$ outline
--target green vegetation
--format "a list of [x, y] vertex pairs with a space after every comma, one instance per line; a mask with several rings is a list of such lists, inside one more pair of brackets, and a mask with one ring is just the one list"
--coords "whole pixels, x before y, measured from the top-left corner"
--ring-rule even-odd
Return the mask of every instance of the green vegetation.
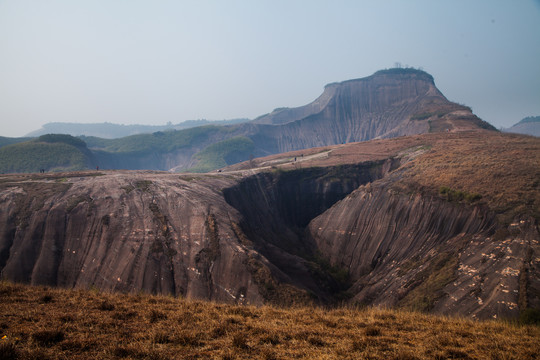
[[53, 143], [61, 143], [71, 145], [75, 147], [85, 149], [87, 144], [82, 140], [78, 138], [74, 137], [70, 135], [60, 134], [47, 134], [41, 136], [35, 140], [36, 142]]
[[459, 202], [464, 200], [469, 203], [471, 203], [479, 200], [483, 197], [477, 193], [469, 193], [464, 191], [454, 190], [446, 186], [440, 186], [439, 193], [445, 197], [447, 201], [452, 202]]
[[[0, 173], [17, 172], [37, 172], [41, 169], [48, 171], [73, 171], [87, 169], [89, 159], [81, 149], [81, 145], [75, 145], [70, 141], [66, 142], [62, 141], [50, 141], [50, 138], [46, 138], [44, 142], [38, 139], [26, 142], [10, 145], [0, 148]], [[70, 136], [70, 140], [79, 140]]]
[[69, 213], [79, 204], [85, 202], [89, 202], [93, 200], [88, 196], [86, 195], [80, 195], [78, 196], [72, 197], [69, 201], [66, 208], [66, 212]]
[[528, 308], [522, 311], [521, 310], [519, 321], [521, 324], [530, 325], [535, 325], [540, 326], [540, 310], [538, 309], [537, 309]]
[[411, 67], [406, 67], [404, 68], [398, 67], [394, 68], [387, 69], [381, 70], [380, 70], [374, 73], [374, 75], [406, 75], [413, 74], [420, 75], [424, 77], [425, 77], [432, 82], [434, 81], [433, 77], [425, 71]]
[[343, 300], [349, 296], [345, 291], [352, 285], [350, 280], [349, 271], [345, 268], [333, 265], [320, 254], [316, 254], [307, 264], [311, 273], [321, 288], [335, 295], [338, 300]]
[[447, 110], [438, 110], [440, 111], [431, 112], [427, 112], [415, 114], [411, 116], [411, 120], [424, 120], [435, 116], [439, 118], [443, 117], [444, 115], [448, 114], [449, 111]]
[[153, 152], [160, 153], [165, 153], [191, 146], [196, 143], [201, 142], [218, 133], [229, 132], [231, 128], [212, 125], [201, 126], [179, 131], [161, 131], [150, 134], [144, 134], [134, 135], [116, 139], [105, 139], [93, 137], [80, 137], [87, 142], [89, 148], [102, 150], [113, 153], [130, 153], [137, 154]]
[[44, 287], [33, 287], [0, 282], [0, 358], [5, 359], [227, 359], [371, 359], [535, 359], [540, 352], [540, 327], [520, 326], [499, 321], [473, 321], [460, 318], [442, 317], [411, 312], [368, 308], [363, 309], [343, 308], [330, 309], [313, 307], [278, 308], [271, 306], [256, 307], [220, 304], [213, 302], [186, 300], [163, 296], [116, 294], [96, 291], [55, 289]]
[[152, 183], [152, 181], [148, 180], [140, 180], [135, 182], [135, 186], [136, 188], [146, 192], [147, 191], [149, 191], [149, 188]]
[[198, 160], [197, 165], [187, 170], [190, 172], [206, 172], [220, 168], [243, 160], [247, 160], [254, 149], [254, 144], [252, 140], [246, 137], [239, 136], [230, 139], [215, 143], [207, 147], [195, 155], [194, 158]]
[[22, 138], [14, 138], [4, 137], [0, 136], [0, 148], [9, 145], [14, 144], [31, 140], [31, 138], [26, 138], [28, 137]]

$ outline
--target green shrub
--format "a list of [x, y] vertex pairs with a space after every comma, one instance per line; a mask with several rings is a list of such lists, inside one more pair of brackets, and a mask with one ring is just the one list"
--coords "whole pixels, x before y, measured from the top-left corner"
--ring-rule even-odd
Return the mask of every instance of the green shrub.
[[445, 197], [447, 201], [452, 202], [459, 202], [464, 200], [469, 203], [475, 202], [481, 199], [483, 197], [477, 193], [470, 193], [463, 191], [458, 190], [454, 190], [446, 186], [441, 186], [439, 189], [439, 193]]

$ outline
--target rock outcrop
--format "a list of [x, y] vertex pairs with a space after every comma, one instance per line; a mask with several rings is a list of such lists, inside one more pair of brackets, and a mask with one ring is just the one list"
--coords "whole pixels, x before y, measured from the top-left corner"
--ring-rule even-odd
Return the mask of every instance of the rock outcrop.
[[0, 277], [24, 283], [69, 287], [87, 287], [126, 292], [143, 291], [240, 304], [349, 303], [389, 306], [481, 318], [514, 317], [526, 309], [540, 309], [540, 235], [538, 229], [540, 195], [538, 191], [540, 144], [537, 138], [484, 131], [480, 132], [443, 133], [341, 145], [253, 160], [246, 166], [203, 175], [136, 171], [91, 172], [58, 174], [4, 175], [0, 177]]
[[[391, 186], [382, 182], [376, 185], [363, 186], [309, 223], [308, 232], [320, 252], [329, 256], [330, 263], [348, 270], [353, 284], [349, 290], [354, 302], [450, 314], [458, 313], [469, 316], [483, 318], [494, 316], [515, 317], [518, 313], [519, 283], [528, 252], [538, 254], [540, 235], [534, 223], [529, 220], [520, 224], [523, 229], [511, 237], [502, 240], [493, 238], [498, 226], [493, 215], [478, 207], [449, 203], [438, 198], [426, 197], [419, 194], [404, 194], [393, 192]], [[538, 288], [532, 292], [538, 294]]]
[[238, 213], [224, 201], [219, 189], [230, 186], [235, 182], [226, 177], [214, 178], [181, 178], [177, 176], [155, 174], [149, 173], [82, 174], [58, 179], [42, 178], [8, 187], [2, 191], [0, 203], [2, 210], [0, 220], [0, 266], [3, 278], [27, 283], [69, 287], [95, 287], [106, 290], [131, 292], [142, 291], [221, 301], [259, 304], [263, 302], [247, 266], [251, 253], [240, 245], [232, 224], [239, 219]]
[[433, 132], [470, 130], [482, 127], [494, 129], [489, 125], [473, 115], [469, 108], [448, 101], [436, 87], [432, 76], [420, 70], [408, 69], [393, 69], [380, 71], [369, 77], [330, 84], [326, 86], [322, 95], [312, 103], [302, 107], [290, 109], [278, 109], [267, 115], [258, 118], [252, 123], [268, 125], [260, 128], [260, 133], [276, 142], [277, 152], [282, 152], [314, 147], [384, 138]]

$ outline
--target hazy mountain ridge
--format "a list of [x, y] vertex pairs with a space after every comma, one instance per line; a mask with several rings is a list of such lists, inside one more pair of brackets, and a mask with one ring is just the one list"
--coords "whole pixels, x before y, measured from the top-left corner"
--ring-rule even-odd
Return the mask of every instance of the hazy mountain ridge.
[[523, 119], [509, 128], [503, 129], [503, 131], [507, 132], [518, 133], [527, 135], [540, 136], [540, 116], [531, 116]]
[[80, 123], [58, 122], [47, 123], [40, 129], [28, 133], [25, 137], [37, 137], [42, 135], [54, 133], [57, 134], [66, 134], [74, 136], [95, 137], [106, 139], [111, 139], [120, 138], [133, 135], [163, 131], [183, 130], [194, 127], [206, 125], [222, 125], [235, 124], [249, 121], [249, 119], [213, 120], [200, 119], [198, 120], [189, 120], [176, 124], [170, 123], [166, 125], [143, 125], [137, 124], [131, 125], [117, 124], [105, 122], [103, 123], [92, 123], [84, 124]]
[[[186, 171], [208, 171], [250, 158], [307, 148], [375, 139], [434, 132], [457, 132], [483, 128], [495, 130], [492, 126], [475, 116], [468, 107], [450, 102], [436, 88], [432, 76], [420, 70], [410, 69], [391, 69], [380, 71], [371, 76], [327, 85], [322, 95], [312, 103], [298, 108], [277, 109], [272, 113], [250, 122], [223, 126], [211, 125], [199, 126], [184, 130], [161, 131], [150, 134], [140, 134], [117, 139], [104, 139], [93, 137], [83, 137], [92, 153], [92, 158], [87, 161], [103, 169], [140, 169]], [[7, 158], [4, 162], [9, 164], [0, 171], [30, 171], [25, 169], [20, 169]], [[219, 155], [214, 152], [218, 148], [225, 149], [228, 153]], [[16, 151], [17, 145], [12, 145], [11, 151]], [[248, 147], [245, 139], [254, 145]]]

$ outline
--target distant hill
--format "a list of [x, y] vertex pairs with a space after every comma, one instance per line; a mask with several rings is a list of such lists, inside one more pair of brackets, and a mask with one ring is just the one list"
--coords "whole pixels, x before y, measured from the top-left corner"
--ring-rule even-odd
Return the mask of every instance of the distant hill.
[[448, 101], [436, 87], [432, 76], [426, 72], [414, 69], [388, 69], [379, 71], [371, 76], [327, 85], [322, 95], [312, 103], [296, 108], [280, 108], [249, 122], [230, 125], [205, 125], [182, 130], [157, 131], [150, 134], [140, 134], [114, 139], [89, 136], [80, 136], [92, 153], [94, 162], [104, 169], [138, 169], [184, 171], [209, 171], [252, 158], [290, 151], [337, 144], [428, 133], [445, 132], [456, 132], [480, 129], [497, 130], [492, 126], [475, 116], [469, 107]]
[[536, 136], [540, 136], [540, 116], [530, 116], [532, 117], [527, 117], [522, 120], [511, 127], [503, 130], [503, 131], [508, 132], [517, 133]]
[[31, 139], [30, 137], [26, 137], [14, 138], [4, 137], [0, 136], [0, 148], [4, 146], [22, 142], [27, 141]]
[[235, 124], [249, 121], [249, 119], [243, 118], [237, 119], [215, 121], [203, 119], [197, 120], [189, 120], [177, 124], [157, 125], [131, 125], [115, 124], [106, 122], [102, 123], [92, 123], [88, 124], [56, 122], [48, 123], [42, 126], [42, 128], [31, 132], [26, 135], [28, 137], [36, 137], [41, 135], [54, 133], [59, 134], [68, 134], [74, 136], [92, 136], [107, 139], [119, 138], [137, 134], [150, 133], [161, 131], [181, 130], [199, 126], [212, 124], [215, 125], [224, 125]]
[[43, 135], [38, 138], [5, 146], [0, 148], [0, 173], [33, 172], [38, 172], [42, 169], [48, 171], [70, 171], [86, 169], [94, 165], [93, 158], [93, 154], [88, 150], [84, 141], [69, 135]]

